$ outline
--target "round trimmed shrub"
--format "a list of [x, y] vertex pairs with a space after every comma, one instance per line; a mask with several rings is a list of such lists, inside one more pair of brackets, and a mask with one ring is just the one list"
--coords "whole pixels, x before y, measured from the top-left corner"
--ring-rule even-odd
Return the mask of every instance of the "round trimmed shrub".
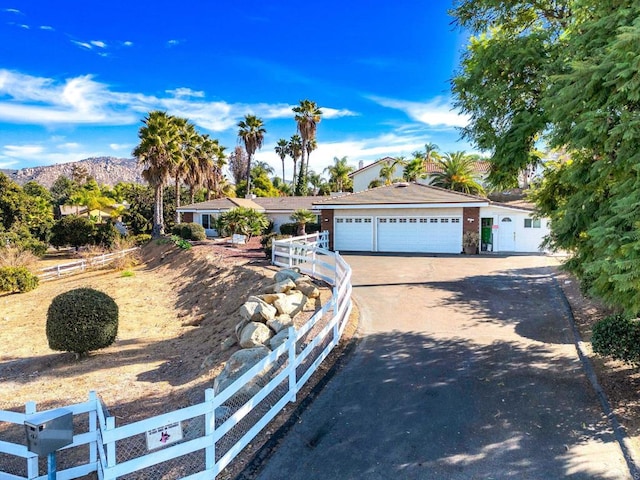
[[33, 274], [25, 267], [0, 267], [0, 291], [7, 292], [13, 292], [17, 291], [23, 293], [33, 290], [39, 285], [39, 278]]
[[114, 300], [104, 293], [90, 288], [80, 288], [66, 292], [55, 297], [49, 307], [47, 314], [46, 331], [49, 347], [54, 350], [74, 352], [77, 357], [91, 351], [107, 347], [115, 341], [117, 335], [119, 314], [118, 307]]
[[630, 364], [636, 365], [640, 365], [640, 321], [637, 319], [631, 319], [619, 314], [615, 314], [607, 317], [599, 321], [593, 326], [592, 333], [592, 347], [594, 352], [602, 356], [609, 356], [617, 360], [620, 360]]
[[171, 230], [172, 234], [176, 235], [183, 239], [188, 240], [200, 241], [206, 239], [206, 234], [205, 230], [203, 226], [197, 223], [188, 222], [186, 223], [181, 223], [174, 226]]

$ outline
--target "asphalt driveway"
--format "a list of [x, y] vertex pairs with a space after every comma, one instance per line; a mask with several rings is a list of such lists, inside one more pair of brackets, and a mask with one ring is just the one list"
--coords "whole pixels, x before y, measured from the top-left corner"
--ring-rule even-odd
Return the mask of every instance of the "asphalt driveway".
[[569, 313], [549, 267], [556, 260], [542, 256], [454, 256], [450, 257], [355, 255], [345, 257], [353, 269], [354, 297], [362, 313], [360, 341], [346, 365], [333, 377], [266, 462], [257, 479], [561, 479], [628, 479], [632, 478], [610, 425], [583, 370], [574, 345]]

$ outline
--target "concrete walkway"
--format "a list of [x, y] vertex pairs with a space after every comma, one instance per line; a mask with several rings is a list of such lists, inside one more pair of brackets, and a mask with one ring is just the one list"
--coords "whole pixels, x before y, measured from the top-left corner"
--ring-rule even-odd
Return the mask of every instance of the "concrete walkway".
[[362, 313], [361, 340], [350, 360], [327, 385], [267, 461], [257, 478], [264, 479], [508, 479], [631, 479], [627, 465], [578, 358], [569, 321], [570, 316], [549, 268], [555, 260], [541, 256], [408, 257], [398, 256], [346, 256], [353, 269], [354, 296]]

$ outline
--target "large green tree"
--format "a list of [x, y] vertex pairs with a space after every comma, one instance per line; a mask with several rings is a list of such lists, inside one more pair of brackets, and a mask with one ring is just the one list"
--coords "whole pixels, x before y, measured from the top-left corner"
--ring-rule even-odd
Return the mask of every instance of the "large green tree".
[[436, 161], [435, 164], [438, 170], [431, 173], [431, 185], [470, 194], [484, 194], [484, 190], [481, 184], [478, 182], [475, 170], [475, 160], [471, 157], [467, 156], [464, 151], [447, 153]]
[[285, 183], [285, 160], [288, 153], [288, 143], [286, 139], [280, 138], [274, 148], [275, 152], [281, 160], [282, 164], [282, 182]]
[[552, 218], [551, 246], [572, 252], [567, 267], [578, 275], [584, 290], [614, 307], [636, 316], [640, 311], [640, 213], [640, 92], [638, 52], [640, 37], [640, 3], [631, 0], [604, 2], [580, 0], [495, 2], [491, 0], [471, 0], [457, 3], [454, 12], [460, 24], [475, 33], [453, 85], [457, 103], [472, 119], [464, 133], [480, 147], [492, 153], [491, 179], [512, 184], [517, 173], [536, 159], [534, 143], [542, 138], [553, 148], [564, 148], [571, 159], [549, 164], [543, 182], [534, 194], [539, 214]]
[[255, 152], [262, 147], [266, 131], [263, 120], [254, 115], [246, 115], [244, 119], [240, 121], [237, 125], [239, 127], [238, 136], [244, 144], [248, 156], [246, 180], [247, 180], [246, 194], [251, 194], [251, 162]]
[[353, 166], [348, 165], [348, 160], [346, 156], [341, 158], [334, 157], [333, 161], [333, 165], [325, 168], [325, 172], [329, 172], [329, 183], [333, 191], [340, 192], [352, 190], [352, 181], [349, 177], [349, 174], [354, 170]]

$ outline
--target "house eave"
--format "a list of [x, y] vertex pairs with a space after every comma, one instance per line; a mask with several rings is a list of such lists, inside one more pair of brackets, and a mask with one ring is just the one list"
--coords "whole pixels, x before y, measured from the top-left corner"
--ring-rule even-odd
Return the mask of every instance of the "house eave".
[[449, 203], [444, 202], [442, 203], [412, 203], [392, 204], [388, 203], [380, 204], [356, 204], [342, 205], [338, 204], [316, 205], [315, 207], [320, 210], [344, 210], [367, 209], [397, 209], [420, 208], [426, 209], [441, 208], [452, 208], [475, 207], [485, 207], [491, 204], [488, 202], [471, 202]]

